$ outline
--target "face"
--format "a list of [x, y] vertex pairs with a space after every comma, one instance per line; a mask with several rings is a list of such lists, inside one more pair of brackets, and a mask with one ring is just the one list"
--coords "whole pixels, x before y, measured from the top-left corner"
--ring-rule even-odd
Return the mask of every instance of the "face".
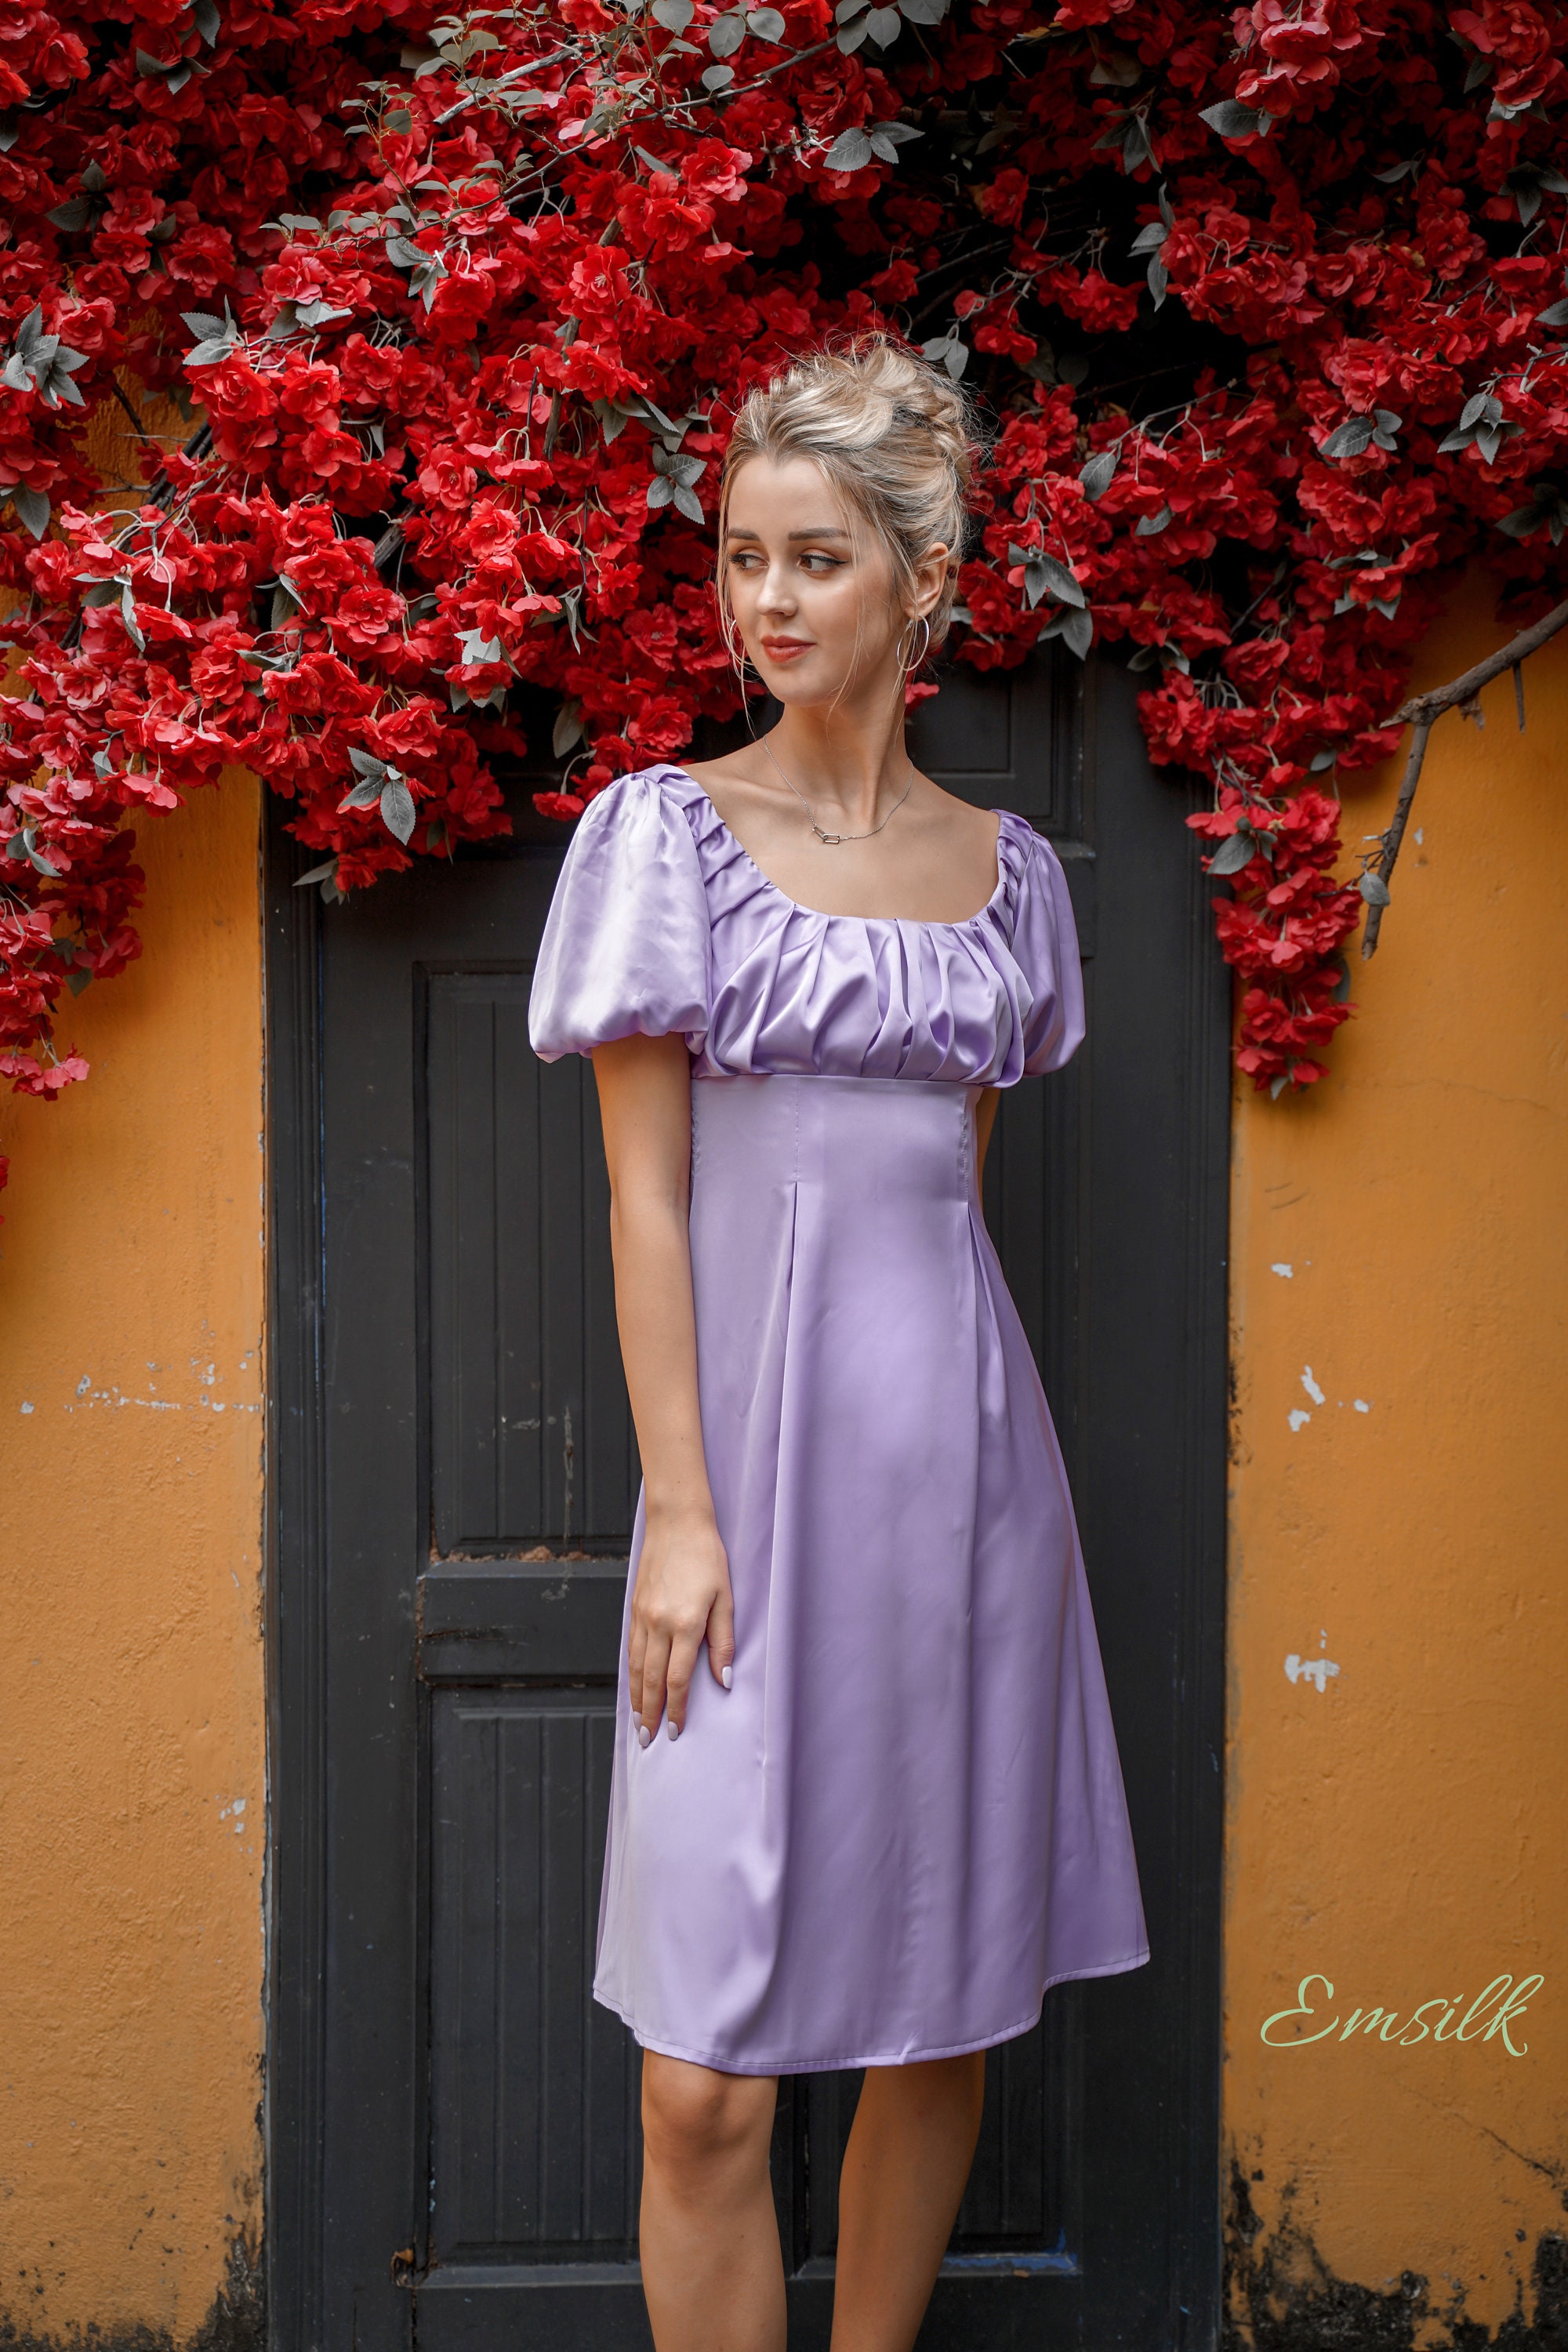
[[[780, 462], [755, 457], [740, 467], [731, 488], [726, 544], [721, 555], [740, 638], [767, 688], [782, 704], [829, 703], [849, 693], [897, 685], [900, 638], [908, 629], [912, 612], [895, 598], [891, 564], [881, 541], [851, 516], [816, 462], [804, 457]], [[941, 592], [946, 550], [931, 549], [917, 572], [916, 613], [928, 611]]]

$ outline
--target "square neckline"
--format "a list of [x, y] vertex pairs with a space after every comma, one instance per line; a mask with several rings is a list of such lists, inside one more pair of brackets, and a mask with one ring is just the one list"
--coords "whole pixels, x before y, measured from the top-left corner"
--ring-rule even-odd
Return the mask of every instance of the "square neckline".
[[1008, 877], [1002, 845], [1006, 813], [994, 806], [986, 811], [997, 818], [995, 851], [998, 881], [983, 907], [963, 919], [947, 919], [894, 916], [844, 914], [816, 908], [790, 897], [758, 864], [726, 823], [701, 782], [677, 762], [659, 762], [664, 770], [684, 779], [703, 799], [717, 827], [763, 885], [776, 898], [795, 912], [823, 922], [885, 923], [932, 931], [958, 931], [972, 928], [991, 914], [1005, 895]]

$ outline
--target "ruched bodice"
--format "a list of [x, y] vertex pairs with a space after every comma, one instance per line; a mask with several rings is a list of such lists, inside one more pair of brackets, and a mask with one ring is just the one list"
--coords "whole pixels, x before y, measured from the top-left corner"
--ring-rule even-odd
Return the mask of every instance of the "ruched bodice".
[[695, 778], [664, 764], [616, 781], [588, 806], [572, 840], [542, 945], [530, 1013], [533, 1047], [546, 1060], [634, 1033], [685, 1034], [697, 1076], [821, 1075], [1005, 1086], [1068, 1061], [1083, 1036], [1082, 989], [1067, 881], [1054, 850], [1019, 816], [999, 812], [997, 886], [984, 908], [958, 923], [826, 914], [787, 898], [740, 845]]

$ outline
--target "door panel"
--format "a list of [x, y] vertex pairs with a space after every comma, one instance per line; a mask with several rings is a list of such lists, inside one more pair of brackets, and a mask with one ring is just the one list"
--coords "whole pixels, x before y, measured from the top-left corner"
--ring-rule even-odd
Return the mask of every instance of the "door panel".
[[[639, 2051], [591, 1994], [626, 1561], [639, 1470], [616, 1345], [603, 1150], [588, 1066], [537, 1063], [525, 1034], [531, 969], [561, 854], [521, 801], [516, 842], [440, 867], [426, 864], [324, 914], [276, 860], [271, 985], [275, 1039], [274, 1946], [269, 2198], [274, 2326], [279, 2347], [387, 2352], [394, 2347], [647, 2346], [636, 2252]], [[1160, 2347], [1215, 2340], [1218, 1765], [1226, 990], [1208, 946], [1200, 878], [1182, 888], [1182, 795], [1148, 773], [1125, 681], [1054, 660], [1004, 677], [955, 678], [919, 713], [916, 756], [955, 792], [1026, 814], [1057, 843], [1073, 888], [1089, 1001], [1089, 1042], [1068, 1070], [1005, 1097], [986, 1170], [985, 1209], [1046, 1384], [1075, 1490], [1121, 1748], [1155, 1960], [1130, 1978], [1053, 1988], [1037, 2031], [989, 2053], [982, 2140], [921, 2347]], [[841, 2158], [859, 2077], [806, 2075], [780, 2084], [773, 2167], [796, 2347], [826, 2347]]]
[[615, 2018], [588, 1997], [613, 1744], [613, 1692], [603, 1689], [440, 1690], [433, 1711], [432, 2235], [443, 2263], [499, 2256], [542, 2264], [634, 2257], [640, 2175], [636, 2046]]
[[607, 1246], [608, 1193], [591, 1074], [578, 1057], [547, 1066], [532, 1055], [526, 1028], [531, 961], [510, 971], [442, 971], [424, 975], [427, 1121], [433, 1497], [437, 1553], [510, 1553], [545, 1544], [561, 1551], [627, 1545], [640, 1471], [620, 1363]]

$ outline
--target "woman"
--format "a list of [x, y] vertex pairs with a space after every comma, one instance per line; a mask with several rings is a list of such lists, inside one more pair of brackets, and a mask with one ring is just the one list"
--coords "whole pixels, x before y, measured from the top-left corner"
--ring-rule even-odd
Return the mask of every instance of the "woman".
[[634, 1531], [595, 1990], [643, 2044], [642, 2277], [658, 2352], [784, 2352], [785, 2293], [767, 2164], [778, 2075], [817, 2068], [867, 2068], [840, 2183], [834, 2352], [908, 2352], [953, 2224], [979, 2130], [985, 2048], [1032, 2028], [1048, 1983], [1134, 1968], [1149, 1956], [1118, 1759], [1068, 1488], [1037, 1371], [979, 1210], [980, 1170], [1001, 1087], [1068, 1060], [1084, 1026], [1075, 933], [1060, 864], [1023, 820], [964, 804], [914, 771], [904, 746], [905, 680], [950, 619], [972, 462], [963, 397], [944, 375], [880, 338], [803, 360], [744, 404], [724, 463], [718, 584], [727, 625], [783, 710], [771, 734], [729, 759], [624, 776], [589, 804], [569, 848], [541, 948], [530, 1013], [537, 1052], [592, 1054], [609, 1165], [618, 1324], [645, 1478]]

